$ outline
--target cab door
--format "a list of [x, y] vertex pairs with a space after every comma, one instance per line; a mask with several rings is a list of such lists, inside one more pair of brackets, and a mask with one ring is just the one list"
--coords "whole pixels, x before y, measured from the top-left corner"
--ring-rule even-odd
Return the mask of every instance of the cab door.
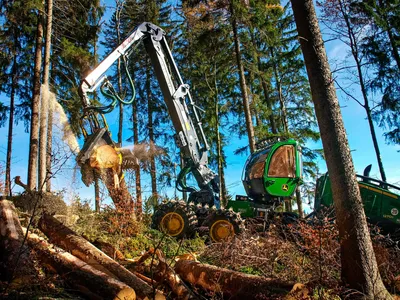
[[288, 141], [285, 143], [279, 144], [271, 151], [267, 160], [264, 176], [264, 185], [267, 192], [273, 196], [282, 197], [288, 197], [292, 195], [297, 187], [301, 182], [302, 173], [301, 152], [299, 147], [295, 141]]

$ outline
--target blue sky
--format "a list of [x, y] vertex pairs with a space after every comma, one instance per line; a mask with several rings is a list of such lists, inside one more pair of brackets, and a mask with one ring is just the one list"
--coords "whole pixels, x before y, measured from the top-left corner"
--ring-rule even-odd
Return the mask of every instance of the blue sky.
[[[342, 108], [342, 112], [345, 126], [348, 136], [350, 148], [352, 150], [353, 160], [357, 173], [361, 173], [366, 166], [371, 163], [373, 164], [371, 176], [375, 178], [380, 178], [379, 172], [364, 109], [355, 102], [351, 100], [347, 100], [343, 94], [338, 92], [339, 101]], [[232, 143], [225, 149], [226, 154], [228, 158], [227, 163], [227, 167], [225, 171], [228, 189], [232, 195], [241, 194], [245, 194], [241, 181], [242, 170], [247, 157], [233, 154], [234, 150], [247, 144], [247, 138], [240, 139], [236, 137], [231, 139]], [[78, 194], [83, 198], [93, 199], [93, 187], [86, 188], [80, 181], [80, 176], [79, 172], [74, 172], [75, 161], [69, 160], [58, 173], [52, 184], [55, 190], [65, 189], [67, 202], [72, 199], [73, 195]], [[29, 147], [29, 134], [24, 132], [23, 124], [21, 123], [14, 128], [14, 139], [12, 165], [12, 178], [19, 175], [25, 183], [26, 181], [27, 166]], [[400, 145], [387, 145], [383, 137], [383, 130], [376, 126], [376, 130], [381, 151], [381, 155], [387, 176], [389, 182], [400, 185], [400, 169], [398, 166]], [[344, 60], [347, 56], [347, 50], [345, 46], [339, 42], [335, 41], [326, 44], [327, 53], [330, 60]], [[0, 129], [0, 135], [3, 141], [0, 145], [0, 163], [5, 162], [6, 156], [7, 125]], [[116, 128], [118, 121], [114, 113], [108, 116], [108, 121], [111, 128]], [[321, 173], [327, 172], [325, 162], [321, 159], [319, 163]], [[174, 188], [167, 188], [160, 192], [173, 196], [174, 192]], [[320, 142], [308, 144], [310, 148], [320, 149], [322, 146]], [[150, 191], [149, 182], [144, 180], [143, 191]], [[359, 91], [355, 85], [352, 91], [354, 95], [359, 96]], [[0, 100], [8, 104], [8, 100], [4, 95], [0, 95]], [[14, 192], [21, 191], [17, 186], [13, 188]], [[60, 140], [59, 132], [56, 136], [56, 140]], [[124, 139], [128, 138], [128, 133], [125, 133]], [[116, 138], [116, 130], [112, 135]], [[78, 142], [82, 145], [82, 140]]]

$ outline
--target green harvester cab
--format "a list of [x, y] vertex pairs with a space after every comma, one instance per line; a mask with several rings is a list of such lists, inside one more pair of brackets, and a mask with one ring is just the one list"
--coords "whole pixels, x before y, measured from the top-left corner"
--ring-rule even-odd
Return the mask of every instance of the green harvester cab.
[[278, 141], [274, 140], [270, 140], [263, 145], [261, 149], [251, 154], [247, 160], [243, 171], [242, 180], [247, 196], [236, 196], [236, 201], [228, 201], [227, 208], [231, 208], [235, 211], [241, 213], [241, 216], [245, 218], [259, 216], [264, 216], [268, 209], [276, 203], [281, 201], [283, 198], [292, 196], [298, 185], [302, 183], [302, 158], [301, 149], [297, 141], [290, 139], [283, 141]]

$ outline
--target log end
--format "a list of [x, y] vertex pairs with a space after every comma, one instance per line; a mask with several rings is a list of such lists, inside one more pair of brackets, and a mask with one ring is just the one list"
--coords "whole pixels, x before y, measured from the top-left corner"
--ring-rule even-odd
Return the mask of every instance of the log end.
[[136, 300], [136, 295], [135, 291], [131, 288], [125, 288], [121, 290], [120, 290], [116, 296], [115, 294], [114, 300]]

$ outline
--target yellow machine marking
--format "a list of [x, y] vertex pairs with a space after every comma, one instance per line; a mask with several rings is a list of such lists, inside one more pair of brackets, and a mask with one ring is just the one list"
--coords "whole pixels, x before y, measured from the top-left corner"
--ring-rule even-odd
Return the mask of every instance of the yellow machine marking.
[[362, 183], [358, 183], [361, 188], [364, 188], [378, 193], [382, 193], [382, 194], [395, 199], [399, 198], [397, 196], [387, 192], [374, 188], [373, 187], [367, 186]]
[[218, 220], [211, 226], [210, 231], [210, 235], [213, 240], [217, 242], [218, 242], [227, 238], [234, 235], [234, 231], [233, 226], [229, 221], [225, 220]]
[[169, 235], [172, 236], [176, 236], [180, 234], [183, 231], [184, 227], [184, 221], [182, 217], [182, 216], [177, 213], [173, 212], [168, 212], [162, 219], [160, 224], [161, 229]]

